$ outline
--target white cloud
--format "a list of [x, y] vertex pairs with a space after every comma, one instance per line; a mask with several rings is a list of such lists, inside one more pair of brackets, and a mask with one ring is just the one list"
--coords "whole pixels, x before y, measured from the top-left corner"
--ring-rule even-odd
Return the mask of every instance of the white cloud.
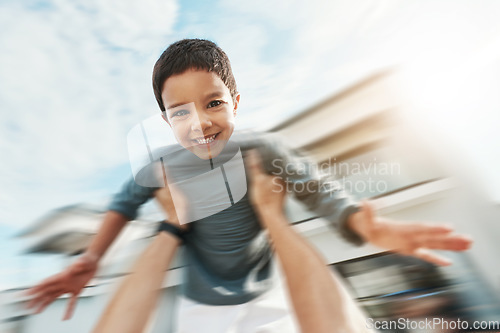
[[177, 16], [177, 4], [173, 1], [64, 1], [58, 0], [34, 7], [23, 7], [22, 3], [5, 3], [1, 5], [0, 18], [2, 33], [0, 40], [3, 49], [0, 55], [0, 63], [4, 64], [1, 71], [0, 90], [1, 133], [0, 154], [4, 158], [0, 168], [0, 186], [4, 192], [1, 207], [0, 223], [24, 223], [49, 207], [66, 204], [81, 197], [77, 190], [85, 185], [81, 181], [96, 176], [96, 172], [127, 162], [126, 133], [137, 122], [157, 111], [150, 84], [151, 69], [158, 54], [164, 47], [164, 37], [171, 33]]

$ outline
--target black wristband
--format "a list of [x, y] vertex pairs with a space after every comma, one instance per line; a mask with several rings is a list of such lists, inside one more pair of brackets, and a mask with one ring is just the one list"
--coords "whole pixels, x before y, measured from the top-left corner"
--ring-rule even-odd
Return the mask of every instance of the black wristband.
[[161, 231], [167, 232], [177, 237], [178, 238], [183, 242], [185, 241], [184, 237], [185, 231], [174, 225], [169, 223], [164, 220], [165, 221], [161, 221], [157, 231], [158, 233], [163, 232]]

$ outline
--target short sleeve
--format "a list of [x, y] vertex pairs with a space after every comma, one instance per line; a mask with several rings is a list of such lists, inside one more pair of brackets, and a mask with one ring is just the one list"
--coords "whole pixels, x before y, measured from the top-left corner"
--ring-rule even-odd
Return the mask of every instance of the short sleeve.
[[149, 187], [144, 187], [139, 185], [135, 182], [133, 178], [130, 178], [122, 187], [120, 191], [114, 195], [113, 199], [108, 207], [108, 211], [109, 210], [115, 211], [125, 216], [131, 220], [136, 219], [140, 206], [153, 197], [154, 193], [157, 188]]
[[344, 239], [355, 245], [361, 245], [365, 242], [360, 236], [349, 228], [347, 224], [350, 215], [360, 210], [360, 205], [349, 195], [345, 191], [340, 185], [328, 176], [320, 174], [317, 164], [300, 151], [292, 149], [283, 142], [277, 138], [272, 138], [267, 140], [263, 140], [258, 148], [265, 168], [267, 172], [281, 177], [285, 182], [288, 188], [295, 196], [300, 201], [311, 211], [324, 218], [330, 221]]

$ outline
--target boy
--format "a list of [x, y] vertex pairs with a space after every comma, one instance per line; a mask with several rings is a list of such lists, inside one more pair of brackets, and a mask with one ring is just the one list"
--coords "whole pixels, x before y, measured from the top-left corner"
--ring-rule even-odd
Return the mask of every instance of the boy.
[[[196, 167], [222, 168], [232, 155], [226, 156], [225, 152], [234, 129], [234, 122], [240, 99], [227, 55], [211, 41], [188, 39], [174, 43], [159, 57], [153, 72], [153, 86], [156, 98], [165, 120], [172, 129], [179, 144], [191, 153], [190, 158], [196, 157]], [[230, 305], [236, 306], [251, 302], [270, 290], [271, 260], [272, 252], [253, 209], [246, 195], [239, 200], [232, 202], [230, 207], [189, 224], [189, 230], [185, 238], [188, 266], [185, 271], [180, 312], [180, 326], [189, 319], [189, 308], [211, 312], [206, 317], [217, 322], [225, 320], [227, 311], [219, 311], [213, 306]], [[445, 260], [428, 252], [426, 248], [461, 250], [467, 249], [471, 242], [467, 238], [451, 234], [451, 229], [447, 227], [416, 224], [400, 224], [386, 220], [370, 218], [342, 191], [329, 189], [317, 175], [302, 172], [306, 170], [314, 170], [299, 156], [277, 142], [271, 142], [264, 138], [238, 140], [240, 151], [257, 148], [262, 158], [264, 170], [282, 178], [309, 209], [332, 222], [346, 239], [357, 244], [367, 241], [384, 248], [396, 250], [404, 254], [413, 255], [440, 264], [448, 264]], [[78, 295], [86, 284], [95, 274], [99, 260], [127, 221], [136, 217], [138, 207], [154, 195], [157, 189], [139, 186], [132, 179], [114, 199], [99, 231], [84, 254], [66, 270], [50, 278], [31, 289], [30, 293], [36, 295], [30, 304], [41, 311], [56, 298], [65, 293], [72, 293], [65, 318], [69, 318], [74, 308]], [[178, 224], [174, 222], [171, 229], [165, 231], [180, 235]], [[284, 311], [277, 311], [273, 321], [285, 316]], [[200, 323], [206, 333], [208, 326]]]

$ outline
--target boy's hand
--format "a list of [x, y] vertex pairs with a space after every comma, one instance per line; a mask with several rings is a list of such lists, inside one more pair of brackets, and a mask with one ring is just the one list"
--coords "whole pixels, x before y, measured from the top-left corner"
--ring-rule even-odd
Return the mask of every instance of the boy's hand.
[[461, 251], [468, 250], [473, 242], [469, 237], [454, 233], [451, 227], [443, 225], [435, 225], [423, 223], [403, 223], [386, 219], [375, 218], [372, 207], [366, 202], [364, 202], [361, 211], [351, 215], [348, 222], [350, 228], [355, 231], [368, 242], [379, 247], [397, 252], [406, 255], [410, 255], [435, 264], [444, 266], [452, 264], [449, 260], [433, 253], [429, 249]]
[[84, 287], [94, 276], [98, 267], [98, 258], [88, 253], [84, 253], [71, 265], [63, 271], [46, 279], [37, 285], [29, 289], [26, 293], [34, 296], [28, 304], [28, 308], [36, 308], [36, 313], [40, 313], [49, 305], [60, 296], [67, 293], [71, 295], [63, 320], [70, 319], [74, 311], [78, 297]]

